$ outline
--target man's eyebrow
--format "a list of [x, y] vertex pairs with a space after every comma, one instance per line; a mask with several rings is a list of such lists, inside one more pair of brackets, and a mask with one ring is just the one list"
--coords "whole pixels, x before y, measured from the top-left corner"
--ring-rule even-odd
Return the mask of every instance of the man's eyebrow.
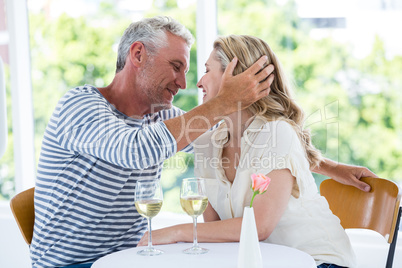
[[[173, 60], [170, 62], [175, 63], [176, 63], [180, 65], [181, 68], [182, 66], [183, 68], [184, 64], [181, 60]], [[186, 71], [185, 69], [185, 73], [187, 73], [189, 70], [189, 66]]]
[[184, 66], [183, 62], [179, 60], [173, 60], [170, 62], [175, 63], [177, 63], [182, 66]]

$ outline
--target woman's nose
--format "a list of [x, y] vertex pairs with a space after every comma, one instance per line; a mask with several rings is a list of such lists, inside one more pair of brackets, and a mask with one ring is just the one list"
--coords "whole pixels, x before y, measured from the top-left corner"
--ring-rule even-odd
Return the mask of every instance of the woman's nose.
[[202, 77], [197, 83], [196, 85], [198, 88], [202, 88]]

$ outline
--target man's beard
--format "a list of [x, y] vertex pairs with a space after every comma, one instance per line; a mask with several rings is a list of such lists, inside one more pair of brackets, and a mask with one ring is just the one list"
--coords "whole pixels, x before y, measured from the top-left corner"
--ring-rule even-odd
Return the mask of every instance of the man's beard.
[[151, 62], [147, 62], [140, 76], [143, 94], [147, 97], [151, 106], [151, 113], [155, 113], [163, 110], [170, 109], [173, 105], [170, 103], [165, 103], [163, 96], [166, 89], [162, 86], [155, 83], [155, 79], [154, 81], [149, 74], [152, 74], [153, 60], [149, 61]]

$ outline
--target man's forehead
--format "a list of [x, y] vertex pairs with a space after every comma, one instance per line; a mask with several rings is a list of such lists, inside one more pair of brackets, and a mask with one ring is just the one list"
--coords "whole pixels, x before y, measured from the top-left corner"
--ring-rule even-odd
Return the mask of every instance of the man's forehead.
[[185, 40], [180, 37], [169, 34], [168, 37], [167, 46], [161, 49], [160, 51], [160, 55], [165, 58], [170, 62], [175, 62], [186, 68], [188, 68], [189, 63], [190, 59], [190, 48], [187, 44]]
[[181, 51], [181, 52], [186, 54], [183, 56], [189, 57], [189, 54], [191, 47], [189, 47], [186, 41], [182, 38], [181, 37], [170, 34], [169, 33], [168, 38], [167, 47], [173, 50]]

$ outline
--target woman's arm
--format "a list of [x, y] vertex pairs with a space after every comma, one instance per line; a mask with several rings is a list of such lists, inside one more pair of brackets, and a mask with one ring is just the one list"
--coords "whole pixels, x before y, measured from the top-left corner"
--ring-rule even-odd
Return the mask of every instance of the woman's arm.
[[364, 167], [349, 165], [338, 163], [327, 158], [326, 158], [321, 161], [320, 166], [313, 169], [312, 172], [318, 173], [322, 175], [330, 177], [339, 182], [346, 185], [351, 185], [361, 190], [366, 192], [370, 191], [370, 186], [359, 180], [363, 177], [378, 177], [373, 173], [368, 168]]
[[[256, 196], [253, 204], [259, 240], [265, 240], [271, 234], [281, 217], [287, 206], [295, 180], [288, 169], [275, 170], [267, 174], [271, 179], [270, 185], [266, 193]], [[238, 242], [240, 237], [242, 218], [237, 218], [222, 220], [209, 221], [209, 217], [213, 215], [211, 206], [207, 214], [206, 222], [197, 224], [198, 242]], [[193, 229], [192, 224], [182, 224], [153, 231], [152, 236], [153, 244], [167, 244], [179, 242], [192, 242], [193, 238]], [[143, 246], [147, 245], [148, 233], [145, 234], [138, 245]]]
[[203, 215], [204, 222], [208, 222], [221, 220], [220, 219], [220, 218], [216, 211], [212, 208], [211, 204], [208, 201], [208, 205]]
[[280, 220], [288, 204], [295, 181], [295, 179], [292, 175], [289, 169], [282, 169], [270, 172], [267, 176], [271, 178], [271, 182], [267, 190], [264, 194], [256, 196], [253, 204], [259, 240], [264, 240], [268, 238]]

